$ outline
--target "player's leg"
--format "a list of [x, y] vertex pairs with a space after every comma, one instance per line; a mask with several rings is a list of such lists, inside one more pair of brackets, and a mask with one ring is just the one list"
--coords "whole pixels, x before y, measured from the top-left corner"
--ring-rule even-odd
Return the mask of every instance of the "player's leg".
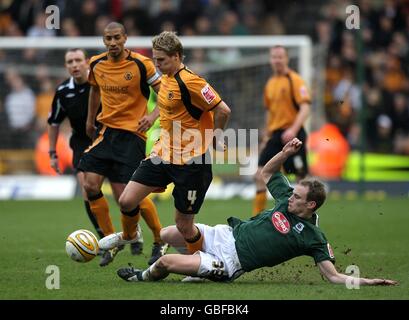
[[[132, 254], [140, 254], [142, 253], [143, 245], [143, 239], [142, 230], [139, 223], [137, 225], [137, 240], [135, 243], [131, 243], [130, 245]], [[126, 185], [127, 184], [117, 183], [112, 183], [111, 181], [111, 188], [115, 199], [119, 206], [119, 199]]]
[[90, 206], [92, 212], [95, 216], [99, 226], [102, 230], [103, 234], [106, 236], [114, 233], [114, 229], [109, 212], [109, 208], [108, 203], [101, 190], [102, 184], [104, 180], [104, 176], [98, 174], [93, 172], [84, 172], [84, 187]]
[[188, 253], [185, 241], [182, 235], [174, 224], [171, 226], [165, 227], [161, 229], [160, 235], [162, 240], [166, 243], [175, 248], [178, 252], [182, 254], [186, 254]]
[[129, 181], [119, 199], [119, 203], [121, 215], [122, 232], [110, 235], [100, 240], [99, 243], [100, 248], [105, 249], [110, 249], [122, 245], [135, 242], [137, 241], [137, 224], [139, 220], [139, 202], [158, 187], [147, 186], [134, 181]]
[[203, 236], [198, 228], [194, 224], [194, 217], [199, 211], [204, 201], [205, 196], [212, 179], [212, 175], [211, 164], [202, 163], [204, 164], [191, 163], [193, 164], [178, 166], [169, 166], [169, 171], [175, 184], [175, 187], [172, 194], [175, 200], [175, 219], [176, 227], [185, 240], [188, 251], [191, 253], [201, 250], [203, 241]]
[[165, 254], [168, 248], [168, 245], [164, 243], [161, 239], [160, 235], [160, 231], [162, 228], [156, 208], [156, 207], [152, 200], [147, 197], [140, 202], [140, 212], [148, 226], [151, 230], [153, 234], [154, 240], [152, 248], [151, 257], [148, 262], [149, 265], [153, 264], [160, 257]]
[[118, 276], [127, 281], [135, 282], [142, 281], [157, 281], [166, 278], [171, 273], [193, 276], [197, 275], [200, 267], [201, 259], [199, 254], [191, 255], [170, 254], [163, 256], [146, 270], [140, 270], [132, 268], [122, 268], [117, 271]]
[[84, 201], [84, 203], [86, 210], [87, 214], [97, 233], [100, 238], [104, 237], [104, 234], [102, 230], [99, 226], [96, 218], [91, 209], [90, 204], [88, 200], [87, 195], [84, 188], [84, 173], [82, 172], [77, 172], [76, 177], [77, 175], [77, 180], [80, 186], [80, 187]]

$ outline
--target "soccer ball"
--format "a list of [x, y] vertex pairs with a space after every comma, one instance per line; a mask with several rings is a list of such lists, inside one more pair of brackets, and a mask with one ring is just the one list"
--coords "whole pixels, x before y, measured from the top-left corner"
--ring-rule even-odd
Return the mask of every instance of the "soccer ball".
[[87, 230], [82, 229], [73, 232], [67, 237], [66, 244], [66, 252], [69, 257], [75, 261], [80, 262], [88, 262], [92, 260], [97, 254], [99, 249], [97, 237], [91, 232]]

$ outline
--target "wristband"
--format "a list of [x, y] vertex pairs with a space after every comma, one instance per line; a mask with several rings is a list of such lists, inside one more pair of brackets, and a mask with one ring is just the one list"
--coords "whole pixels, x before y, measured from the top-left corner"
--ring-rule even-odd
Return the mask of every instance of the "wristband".
[[57, 154], [55, 150], [51, 150], [48, 152], [51, 159], [56, 159], [58, 158]]

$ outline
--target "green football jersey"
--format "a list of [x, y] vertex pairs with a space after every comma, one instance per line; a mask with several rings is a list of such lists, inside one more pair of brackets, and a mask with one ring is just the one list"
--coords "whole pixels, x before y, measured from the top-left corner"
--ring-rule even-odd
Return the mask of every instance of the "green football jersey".
[[288, 200], [292, 193], [293, 189], [290, 185], [286, 177], [280, 173], [275, 173], [270, 179], [266, 186], [275, 200], [275, 207], [245, 221], [235, 218], [229, 218], [229, 223], [233, 228], [233, 235], [236, 241], [236, 250], [243, 270], [248, 271], [267, 266], [274, 266], [298, 256], [307, 255], [313, 257], [316, 263], [326, 260], [334, 261], [332, 250], [325, 236], [319, 228], [309, 220], [303, 219], [295, 215], [288, 212]]

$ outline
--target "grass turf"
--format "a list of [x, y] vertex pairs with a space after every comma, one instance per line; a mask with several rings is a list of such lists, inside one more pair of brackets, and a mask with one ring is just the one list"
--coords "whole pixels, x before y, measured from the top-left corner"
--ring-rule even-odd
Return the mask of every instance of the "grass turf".
[[[181, 283], [182, 276], [172, 275], [163, 281], [155, 283], [127, 283], [117, 277], [116, 269], [131, 262], [138, 267], [146, 267], [151, 248], [152, 236], [146, 224], [142, 222], [145, 242], [144, 253], [140, 256], [131, 256], [129, 248], [119, 253], [113, 263], [104, 268], [98, 267], [99, 257], [86, 264], [77, 263], [69, 259], [65, 252], [65, 240], [68, 234], [77, 229], [85, 228], [94, 231], [85, 213], [82, 200], [78, 198], [71, 201], [0, 201], [0, 248], [1, 252], [0, 267], [2, 274], [0, 278], [0, 299], [151, 299], [155, 300], [174, 299], [192, 300], [295, 299], [409, 299], [409, 253], [407, 249], [409, 217], [407, 211], [409, 200], [404, 198], [388, 198], [382, 201], [329, 201], [320, 211], [320, 225], [332, 245], [337, 261], [337, 270], [344, 272], [348, 265], [355, 264], [360, 268], [360, 275], [366, 277], [383, 277], [399, 280], [399, 287], [362, 287], [358, 290], [349, 290], [343, 285], [333, 285], [322, 279], [311, 257], [301, 257], [272, 268], [263, 268], [244, 275], [233, 283], [227, 284], [209, 282], [199, 283]], [[235, 199], [224, 201], [206, 201], [201, 212], [197, 217], [197, 221], [209, 224], [225, 223], [226, 218], [232, 215], [245, 218], [251, 210], [251, 202]], [[48, 290], [45, 285], [47, 277], [46, 268], [50, 265], [57, 265], [60, 271], [60, 290]], [[160, 201], [158, 207], [163, 226], [173, 223], [173, 201]], [[115, 224], [119, 229], [119, 211], [111, 199], [112, 216]]]

